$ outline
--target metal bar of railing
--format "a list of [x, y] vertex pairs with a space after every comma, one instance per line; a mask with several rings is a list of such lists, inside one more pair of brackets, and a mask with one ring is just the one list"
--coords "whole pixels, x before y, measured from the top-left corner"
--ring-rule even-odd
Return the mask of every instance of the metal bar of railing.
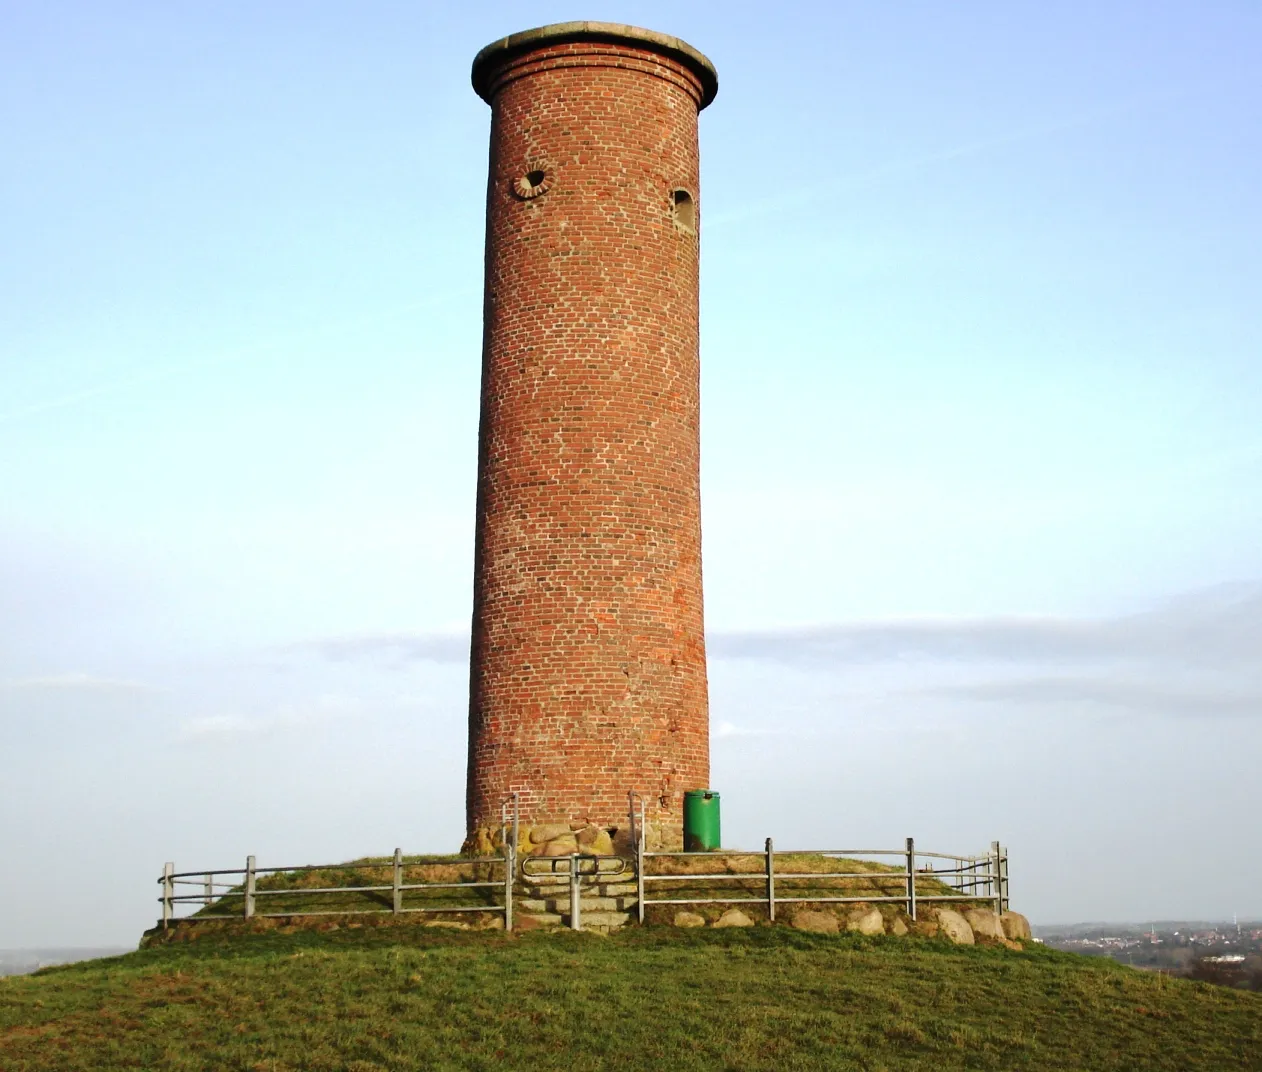
[[[504, 908], [505, 930], [511, 932], [513, 928], [513, 892], [516, 879], [519, 838], [519, 793], [515, 791], [501, 802], [501, 812], [502, 826], [501, 839], [504, 856]], [[511, 840], [508, 833], [508, 823], [507, 806], [510, 800], [513, 807]]]
[[907, 896], [907, 909], [908, 915], [913, 922], [916, 920], [915, 858], [914, 838], [908, 836], [906, 840], [907, 868], [907, 878], [906, 882]]
[[[774, 900], [776, 905], [791, 903], [847, 903], [854, 904], [881, 903], [906, 904], [906, 894], [854, 897], [806, 896], [794, 897], [776, 893]], [[647, 901], [647, 905], [720, 904], [769, 904], [768, 898], [764, 896], [749, 896], [724, 898], [652, 898]], [[968, 895], [952, 894], [917, 894], [917, 903], [964, 901], [975, 901], [978, 899]]]
[[403, 895], [402, 886], [402, 858], [401, 849], [396, 847], [394, 854], [392, 873], [392, 908], [393, 914], [397, 915], [401, 912]]
[[172, 877], [174, 865], [171, 861], [164, 864], [162, 904], [163, 908], [163, 916], [162, 923], [164, 931], [168, 926], [172, 916], [173, 886]]
[[1008, 871], [1008, 858], [1006, 849], [1001, 849], [1000, 864], [1000, 913], [1005, 912], [1009, 909], [1008, 886], [1009, 882]]
[[640, 821], [636, 845], [637, 907], [638, 922], [643, 925], [645, 918], [645, 843], [644, 805], [641, 797], [640, 802]]
[[[787, 872], [777, 867], [775, 872], [777, 880], [782, 882], [807, 880], [832, 879], [847, 881], [892, 880], [903, 882], [909, 874], [904, 870], [895, 870], [879, 872]], [[765, 866], [756, 871], [707, 874], [647, 875], [647, 879], [653, 881], [661, 880], [684, 881], [699, 879], [757, 880], [766, 874]], [[926, 872], [919, 872], [918, 877], [936, 877]]]
[[[391, 867], [391, 860], [387, 859], [379, 863], [331, 863], [327, 864], [266, 867], [254, 867], [254, 874], [259, 875], [288, 872], [333, 871], [359, 871], [386, 870]], [[462, 857], [455, 859], [436, 853], [404, 860], [404, 868], [445, 865], [462, 866], [477, 864], [502, 864], [502, 856], [472, 857]], [[170, 876], [175, 879], [223, 875], [245, 875], [248, 869], [219, 869], [174, 873]]]
[[766, 881], [768, 912], [769, 921], [775, 923], [775, 881], [773, 839], [768, 837], [765, 843], [766, 865]]
[[256, 883], [255, 856], [249, 855], [247, 859], [243, 909], [244, 917], [248, 920], [253, 916], [255, 907], [255, 887]]
[[991, 842], [991, 856], [988, 862], [991, 879], [989, 892], [993, 894], [994, 910], [998, 915], [1002, 910], [1002, 892], [1000, 884], [999, 868], [1000, 846], [998, 840]]

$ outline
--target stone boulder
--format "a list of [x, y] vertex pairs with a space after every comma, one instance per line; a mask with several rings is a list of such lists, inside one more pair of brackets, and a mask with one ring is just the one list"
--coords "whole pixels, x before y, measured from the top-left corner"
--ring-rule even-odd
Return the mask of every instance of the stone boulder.
[[883, 918], [879, 909], [870, 905], [861, 905], [855, 907], [848, 915], [846, 927], [848, 931], [870, 936], [884, 934], [885, 930]]
[[922, 911], [919, 918], [911, 924], [911, 929], [912, 933], [920, 937], [931, 938], [935, 937], [939, 934], [940, 930], [939, 924], [935, 918], [930, 918]]
[[575, 836], [579, 851], [596, 855], [612, 855], [614, 851], [612, 838], [605, 829], [594, 826], [589, 826], [579, 830]]
[[964, 917], [976, 938], [985, 938], [1001, 942], [1006, 937], [998, 914], [992, 910], [975, 908], [965, 911]]
[[611, 839], [613, 850], [616, 854], [627, 856], [634, 856], [637, 850], [637, 846], [633, 838], [630, 826], [626, 825], [618, 827]]
[[545, 845], [552, 840], [572, 834], [569, 824], [563, 823], [538, 825], [532, 828], [529, 833], [528, 840], [536, 845]]
[[726, 910], [713, 925], [717, 928], [728, 927], [750, 927], [755, 925], [753, 921], [739, 909], [732, 909]]
[[796, 929], [813, 933], [838, 934], [840, 929], [838, 918], [831, 913], [824, 911], [800, 910], [793, 915], [792, 926]]
[[1005, 935], [1009, 940], [1020, 941], [1030, 940], [1032, 936], [1029, 920], [1023, 914], [1011, 911], [1006, 911], [999, 917]]
[[936, 912], [936, 919], [939, 933], [955, 944], [971, 945], [975, 943], [973, 932], [965, 918], [953, 909], [939, 908]]
[[900, 916], [896, 916], [892, 921], [889, 928], [889, 933], [894, 936], [899, 937], [905, 936], [910, 932], [906, 922]]
[[673, 926], [684, 928], [693, 928], [704, 927], [706, 923], [705, 917], [697, 913], [688, 911], [680, 911], [675, 914], [673, 921]]
[[543, 845], [541, 855], [548, 857], [555, 857], [571, 855], [578, 851], [578, 845], [575, 836], [567, 831], [564, 835], [552, 839]]

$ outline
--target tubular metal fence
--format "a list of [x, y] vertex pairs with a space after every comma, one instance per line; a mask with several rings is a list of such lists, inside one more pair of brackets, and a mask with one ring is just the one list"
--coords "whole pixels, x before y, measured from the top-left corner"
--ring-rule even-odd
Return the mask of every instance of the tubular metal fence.
[[[917, 850], [913, 838], [907, 838], [903, 849], [775, 850], [772, 837], [766, 839], [763, 851], [646, 851], [644, 801], [634, 791], [628, 795], [637, 855], [638, 919], [643, 924], [647, 907], [658, 905], [744, 904], [766, 906], [769, 920], [775, 921], [777, 904], [804, 903], [900, 903], [914, 922], [917, 917], [917, 904], [990, 901], [998, 914], [1008, 909], [1008, 855], [998, 841], [992, 842], [988, 853], [968, 856]], [[759, 859], [759, 868], [722, 872], [650, 873], [650, 861], [685, 860], [691, 858], [726, 859]], [[649, 897], [648, 884], [716, 883], [732, 883], [742, 887], [739, 897]], [[832, 859], [870, 863], [872, 857], [896, 857], [903, 866], [863, 871], [777, 870], [777, 858], [786, 863], [809, 864], [815, 860]], [[847, 893], [846, 888], [862, 882], [883, 892]], [[748, 888], [756, 880], [762, 887], [760, 896]], [[808, 883], [815, 889], [802, 889]]]
[[[502, 914], [507, 931], [513, 928], [513, 887], [516, 876], [517, 815], [515, 798], [509, 798], [501, 805], [501, 840], [503, 856], [462, 857], [457, 860], [428, 857], [405, 858], [397, 847], [390, 863], [366, 862], [258, 868], [254, 854], [247, 857], [245, 868], [186, 872], [176, 872], [174, 863], [167, 862], [158, 881], [161, 885], [162, 925], [165, 930], [175, 920], [179, 906], [197, 904], [202, 910], [179, 919], [186, 921], [327, 916], [473, 912]], [[293, 876], [318, 872], [348, 872], [368, 882], [314, 888], [289, 884], [259, 888], [259, 876], [273, 875]], [[335, 907], [327, 908], [290, 907], [295, 900], [351, 896], [382, 901], [382, 908]], [[457, 873], [456, 881], [406, 881], [408, 873], [438, 868], [440, 878]], [[287, 902], [280, 911], [259, 911], [259, 898], [281, 897]], [[475, 891], [482, 891], [472, 903], [462, 902], [459, 893], [440, 893], [434, 898], [436, 891]], [[371, 881], [388, 867], [391, 876], [388, 884]], [[418, 905], [416, 894], [432, 897], [431, 903]], [[177, 887], [193, 887], [198, 893], [178, 892]], [[384, 895], [389, 894], [389, 907], [385, 907]], [[206, 912], [205, 908], [218, 907], [220, 911]], [[514, 806], [510, 825], [509, 803]]]
[[[647, 850], [644, 800], [634, 791], [627, 795], [634, 858], [580, 852], [556, 857], [518, 857], [518, 794], [501, 803], [501, 855], [458, 859], [406, 858], [397, 848], [391, 861], [258, 868], [252, 854], [243, 869], [178, 872], [167, 862], [160, 878], [163, 928], [174, 922], [179, 906], [198, 904], [202, 910], [182, 921], [322, 916], [477, 912], [503, 914], [505, 929], [513, 930], [515, 882], [522, 881], [528, 889], [554, 876], [569, 884], [570, 927], [580, 930], [582, 884], [635, 877], [638, 921], [644, 923], [646, 909], [655, 905], [765, 905], [769, 920], [775, 921], [777, 905], [797, 903], [900, 903], [914, 922], [919, 903], [991, 902], [997, 913], [1008, 909], [1008, 853], [996, 840], [984, 854], [963, 856], [918, 850], [910, 837], [901, 849], [775, 850], [770, 837], [761, 851], [721, 850], [702, 852]], [[259, 888], [259, 876], [351, 871], [366, 883], [310, 888], [290, 884]], [[293, 908], [294, 899], [354, 895], [380, 900], [382, 908]], [[734, 896], [649, 897], [651, 884], [670, 894], [672, 883], [684, 888], [689, 884], [732, 883]], [[757, 859], [758, 865], [721, 871], [708, 867], [697, 873], [685, 862], [672, 874], [668, 862], [694, 859], [721, 861]], [[896, 857], [900, 866], [863, 870], [818, 870], [824, 859], [871, 866], [873, 857]], [[445, 868], [438, 878], [457, 876], [455, 881], [405, 881], [424, 868]], [[285, 897], [281, 911], [259, 911], [259, 898]], [[389, 884], [371, 880], [389, 868]], [[469, 891], [473, 904], [462, 900], [459, 891]], [[855, 891], [856, 884], [868, 884], [868, 892]], [[178, 892], [179, 887], [191, 887], [198, 892]]]

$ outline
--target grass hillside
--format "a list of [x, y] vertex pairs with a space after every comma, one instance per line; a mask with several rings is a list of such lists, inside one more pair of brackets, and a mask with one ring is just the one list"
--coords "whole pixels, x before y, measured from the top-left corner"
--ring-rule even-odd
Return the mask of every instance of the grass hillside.
[[491, 1069], [641, 1070], [996, 1069], [1262, 1069], [1262, 996], [1136, 972], [1113, 963], [1034, 947], [1020, 953], [989, 946], [959, 947], [928, 940], [815, 935], [771, 927], [709, 931], [648, 927], [614, 935], [463, 932], [408, 926], [342, 928], [329, 931], [296, 930], [229, 937], [212, 933], [118, 957], [0, 981], [0, 1067], [6, 1072], [85, 1069], [250, 1070], [254, 1072]]

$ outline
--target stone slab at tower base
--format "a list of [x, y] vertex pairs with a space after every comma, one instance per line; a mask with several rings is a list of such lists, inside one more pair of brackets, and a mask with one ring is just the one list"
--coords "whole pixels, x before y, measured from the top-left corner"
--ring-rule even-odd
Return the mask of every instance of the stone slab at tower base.
[[628, 822], [628, 789], [641, 793], [652, 839], [674, 847], [682, 842], [682, 793], [709, 783], [708, 705], [703, 623], [699, 478], [699, 357], [698, 290], [700, 215], [697, 119], [718, 88], [713, 65], [677, 38], [622, 25], [579, 21], [514, 34], [485, 48], [473, 62], [473, 84], [492, 110], [487, 205], [483, 358], [471, 674], [466, 849], [485, 850], [499, 834], [502, 801], [517, 792], [524, 825], [621, 835]]

